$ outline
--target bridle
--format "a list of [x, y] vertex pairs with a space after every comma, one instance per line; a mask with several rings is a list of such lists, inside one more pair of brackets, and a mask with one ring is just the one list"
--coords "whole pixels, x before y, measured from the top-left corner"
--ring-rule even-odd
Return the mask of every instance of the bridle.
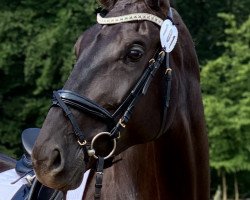
[[[164, 61], [166, 62], [165, 69], [164, 80], [165, 88], [163, 97], [164, 107], [163, 116], [160, 130], [157, 136], [158, 137], [163, 134], [165, 128], [167, 111], [169, 106], [172, 75], [172, 70], [169, 64], [169, 54], [163, 50], [157, 52], [156, 57], [150, 60], [148, 65], [135, 85], [129, 94], [118, 108], [113, 114], [111, 113], [101, 106], [93, 101], [72, 91], [66, 90], [62, 90], [54, 91], [53, 94], [52, 106], [59, 106], [63, 111], [73, 127], [74, 133], [78, 140], [79, 145], [82, 146], [87, 158], [92, 156], [98, 160], [96, 170], [95, 199], [100, 199], [103, 175], [104, 161], [112, 156], [116, 149], [116, 142], [119, 138], [122, 131], [126, 126], [140, 97], [146, 94], [152, 80], [160, 67]], [[80, 128], [73, 114], [68, 106], [74, 108], [102, 121], [107, 124], [108, 130], [107, 132], [101, 132], [94, 137], [90, 143], [88, 142], [84, 133]], [[164, 21], [156, 16], [145, 13], [137, 13], [134, 14], [111, 18], [102, 18], [99, 14], [97, 19], [100, 24], [115, 24], [123, 22], [139, 20], [146, 20], [151, 21], [159, 25]], [[101, 137], [107, 138], [113, 142], [113, 147], [110, 153], [105, 156], [96, 155], [94, 144]], [[170, 7], [170, 16], [172, 19], [172, 12]]]
[[[136, 103], [141, 95], [146, 94], [148, 88], [155, 74], [163, 62], [165, 56], [165, 52], [161, 51], [158, 55], [157, 60], [151, 59], [149, 66], [145, 70], [136, 84], [130, 93], [116, 111], [112, 114], [104, 108], [91, 100], [72, 91], [66, 90], [59, 90], [53, 92], [53, 106], [60, 106], [68, 118], [74, 130], [74, 132], [78, 139], [78, 143], [85, 148], [87, 145], [87, 141], [85, 135], [81, 130], [71, 111], [67, 106], [70, 106], [82, 111], [87, 114], [107, 123], [108, 127], [112, 127], [109, 132], [110, 138], [112, 139], [116, 139], [123, 128], [125, 128], [129, 120], [134, 108]], [[93, 156], [95, 155], [92, 148], [88, 150], [88, 155]], [[102, 132], [101, 136], [102, 135], [107, 132]], [[122, 116], [117, 120], [118, 116]], [[110, 157], [110, 156], [104, 158], [106, 159]], [[91, 143], [93, 143], [93, 139]], [[99, 134], [95, 138], [96, 138]]]

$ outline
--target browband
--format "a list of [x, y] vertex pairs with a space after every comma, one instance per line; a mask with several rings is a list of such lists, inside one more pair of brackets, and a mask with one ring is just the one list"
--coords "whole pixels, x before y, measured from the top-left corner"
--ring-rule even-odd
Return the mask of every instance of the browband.
[[131, 14], [115, 17], [109, 17], [105, 18], [107, 17], [103, 18], [99, 12], [97, 15], [97, 22], [100, 24], [114, 24], [126, 22], [133, 21], [140, 21], [145, 20], [153, 22], [160, 26], [162, 25], [163, 21], [162, 19], [157, 16], [153, 15], [154, 14], [144, 13], [137, 13]]

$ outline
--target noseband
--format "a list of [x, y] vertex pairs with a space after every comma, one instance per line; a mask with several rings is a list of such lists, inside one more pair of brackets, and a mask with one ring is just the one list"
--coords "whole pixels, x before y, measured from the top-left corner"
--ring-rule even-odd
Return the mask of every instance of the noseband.
[[[115, 112], [111, 113], [101, 106], [93, 101], [72, 91], [66, 90], [53, 91], [53, 97], [52, 106], [59, 106], [64, 112], [72, 126], [79, 143], [83, 148], [84, 152], [90, 157], [92, 156], [98, 160], [96, 172], [96, 182], [95, 199], [100, 199], [104, 162], [104, 161], [112, 156], [116, 148], [116, 140], [118, 140], [123, 129], [125, 129], [127, 124], [140, 97], [146, 94], [151, 82], [160, 66], [165, 66], [165, 71], [164, 80], [165, 88], [163, 97], [164, 105], [163, 117], [160, 131], [157, 137], [159, 137], [164, 131], [166, 123], [166, 117], [167, 109], [169, 106], [171, 84], [172, 74], [172, 70], [169, 65], [169, 53], [163, 51], [157, 53], [156, 58], [150, 60], [148, 65], [135, 85], [129, 94]], [[102, 132], [98, 134], [89, 143], [84, 133], [80, 128], [74, 116], [69, 107], [71, 107], [81, 111], [90, 116], [100, 120], [107, 124], [108, 130], [107, 132]], [[98, 14], [97, 19], [98, 23], [103, 24], [115, 24], [129, 21], [142, 20], [151, 21], [159, 25], [162, 25], [163, 20], [156, 16], [145, 13], [137, 13], [119, 17], [107, 18], [103, 18]], [[102, 137], [107, 137], [113, 141], [113, 147], [110, 153], [104, 157], [96, 154], [94, 146], [96, 140]], [[170, 16], [172, 19], [172, 12], [170, 8]], [[167, 65], [161, 65], [165, 61]]]

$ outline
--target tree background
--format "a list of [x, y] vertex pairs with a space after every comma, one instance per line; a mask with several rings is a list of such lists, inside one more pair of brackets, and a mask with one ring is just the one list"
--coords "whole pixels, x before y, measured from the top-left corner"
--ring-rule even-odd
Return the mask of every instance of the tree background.
[[[62, 87], [74, 63], [74, 54], [73, 46], [79, 35], [90, 26], [95, 23], [95, 10], [98, 6], [94, 0], [51, 0], [40, 3], [32, 0], [0, 0], [0, 139], [0, 152], [18, 158], [22, 152], [20, 141], [20, 135], [22, 130], [29, 127], [40, 127], [48, 110], [50, 103], [51, 91]], [[233, 198], [235, 191], [235, 181], [237, 181], [240, 198], [250, 196], [250, 84], [250, 17], [249, 13], [250, 1], [246, 0], [235, 1], [231, 0], [212, 1], [204, 0], [175, 0], [174, 5], [187, 25], [193, 37], [201, 66], [202, 87], [210, 146], [210, 158], [212, 177], [211, 192], [213, 196], [218, 185], [222, 185], [227, 179], [228, 191], [228, 196]]]

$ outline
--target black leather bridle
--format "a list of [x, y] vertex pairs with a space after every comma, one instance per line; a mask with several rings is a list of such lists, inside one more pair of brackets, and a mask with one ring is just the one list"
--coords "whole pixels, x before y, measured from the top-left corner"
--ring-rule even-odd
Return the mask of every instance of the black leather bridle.
[[[164, 132], [166, 124], [166, 120], [167, 112], [169, 106], [171, 86], [172, 74], [172, 70], [169, 64], [170, 61], [169, 54], [163, 50], [158, 53], [155, 59], [151, 59], [148, 66], [147, 66], [139, 79], [133, 88], [130, 93], [123, 102], [113, 114], [108, 111], [104, 108], [95, 102], [91, 100], [72, 91], [66, 90], [59, 90], [53, 92], [53, 101], [52, 106], [59, 106], [64, 112], [73, 127], [74, 133], [78, 139], [78, 143], [82, 146], [85, 153], [90, 157], [92, 156], [98, 159], [96, 171], [96, 181], [95, 200], [100, 199], [103, 175], [104, 161], [112, 156], [115, 151], [116, 147], [116, 141], [119, 137], [121, 132], [126, 126], [132, 114], [136, 104], [141, 96], [145, 95], [151, 82], [161, 65], [165, 68], [164, 81], [164, 90], [163, 99], [164, 105], [162, 121], [160, 130], [157, 137], [161, 136]], [[102, 132], [96, 135], [92, 140], [88, 142], [86, 136], [78, 124], [74, 116], [69, 107], [74, 108], [83, 112], [106, 123], [108, 128], [107, 132]], [[97, 155], [94, 148], [94, 144], [97, 138], [101, 137], [105, 135], [109, 137], [109, 139], [113, 141], [113, 148], [111, 152], [105, 157]], [[166, 64], [163, 65], [164, 60]]]
[[[73, 127], [74, 133], [78, 139], [78, 143], [82, 146], [84, 150], [89, 156], [93, 156], [98, 159], [96, 181], [96, 186], [95, 199], [99, 199], [101, 193], [103, 170], [104, 164], [104, 160], [112, 156], [115, 150], [116, 146], [116, 139], [120, 137], [120, 132], [125, 128], [133, 112], [135, 106], [137, 102], [141, 96], [146, 94], [149, 86], [156, 73], [164, 61], [165, 59], [166, 61], [164, 82], [165, 80], [164, 101], [164, 108], [161, 128], [158, 136], [162, 135], [165, 127], [166, 122], [166, 117], [167, 109], [169, 105], [171, 85], [172, 74], [172, 70], [169, 66], [169, 59], [165, 52], [161, 51], [157, 56], [156, 60], [152, 59], [150, 60], [149, 65], [145, 70], [134, 87], [126, 98], [116, 111], [112, 114], [104, 108], [93, 101], [72, 91], [66, 90], [59, 90], [53, 92], [53, 100], [52, 106], [59, 106], [64, 112]], [[78, 124], [73, 114], [68, 106], [72, 107], [100, 120], [107, 124], [110, 129], [108, 132], [103, 132], [98, 134], [92, 139], [91, 144], [88, 143], [85, 135]], [[109, 155], [103, 157], [95, 155], [94, 144], [95, 140], [103, 135], [108, 135], [113, 142], [113, 148]]]
[[[100, 120], [107, 123], [108, 127], [112, 127], [108, 131], [111, 139], [116, 139], [119, 135], [123, 128], [125, 128], [130, 118], [136, 104], [139, 99], [142, 95], [145, 95], [151, 82], [157, 71], [162, 64], [165, 58], [165, 52], [161, 51], [157, 56], [156, 60], [152, 59], [151, 60], [148, 67], [146, 68], [136, 84], [129, 94], [123, 102], [113, 114], [111, 113], [101, 106], [93, 101], [72, 91], [66, 90], [59, 90], [53, 92], [53, 101], [52, 106], [60, 106], [69, 120], [80, 145], [86, 148], [89, 148], [84, 132], [80, 128], [73, 114], [68, 106], [72, 107]], [[168, 66], [166, 69], [166, 77], [167, 85], [169, 85], [171, 78], [171, 71]], [[166, 93], [164, 102], [169, 102], [170, 90], [170, 86]]]

